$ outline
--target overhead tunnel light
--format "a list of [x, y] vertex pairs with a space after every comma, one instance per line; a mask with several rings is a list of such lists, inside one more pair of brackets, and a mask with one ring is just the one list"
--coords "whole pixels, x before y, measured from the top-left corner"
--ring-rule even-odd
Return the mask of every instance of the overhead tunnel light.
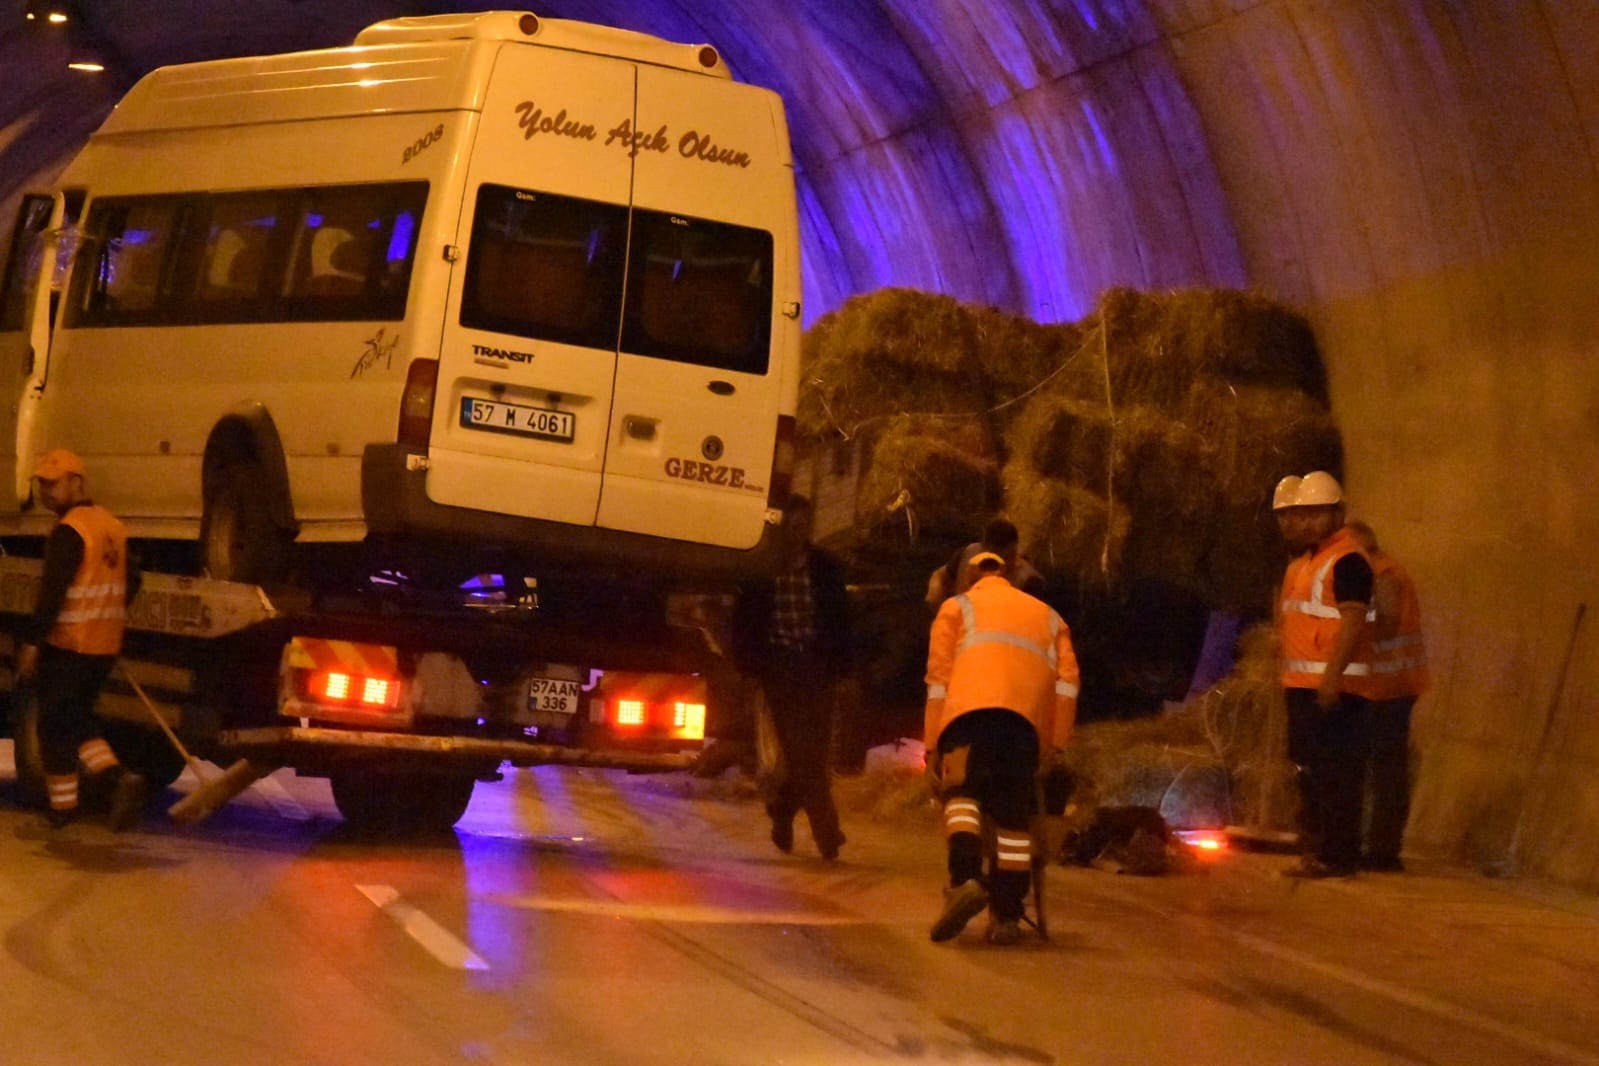
[[25, 18], [30, 21], [42, 21], [58, 25], [67, 23], [70, 19], [70, 12], [66, 0], [29, 0], [25, 7]]

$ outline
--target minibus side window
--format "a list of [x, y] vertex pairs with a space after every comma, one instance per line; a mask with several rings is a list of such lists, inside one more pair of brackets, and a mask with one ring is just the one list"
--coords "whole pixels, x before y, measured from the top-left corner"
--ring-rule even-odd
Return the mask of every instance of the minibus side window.
[[765, 374], [769, 362], [773, 240], [767, 231], [639, 209], [635, 213], [622, 347], [624, 351], [737, 372]]
[[280, 317], [300, 319], [395, 319], [403, 317], [426, 190], [425, 182], [399, 185], [312, 188], [304, 191], [295, 206], [279, 311]]
[[81, 316], [77, 324], [108, 325], [151, 322], [160, 300], [163, 269], [181, 216], [181, 203], [177, 198], [163, 197], [124, 201], [97, 201], [91, 209], [87, 229], [93, 248], [88, 270], [77, 273], [82, 279]]
[[225, 318], [243, 311], [246, 306], [259, 304], [268, 290], [266, 284], [272, 264], [274, 238], [285, 198], [282, 193], [258, 192], [210, 196], [207, 213], [197, 212], [189, 228], [197, 249], [193, 274], [185, 288], [196, 312]]
[[96, 200], [87, 222], [93, 254], [92, 269], [78, 271], [67, 326], [170, 326], [287, 321], [395, 320], [404, 315], [428, 183], [410, 182]]
[[620, 317], [622, 268], [626, 237], [627, 209], [619, 205], [486, 184], [479, 190], [466, 267], [465, 290], [460, 319], [462, 326], [614, 351]]

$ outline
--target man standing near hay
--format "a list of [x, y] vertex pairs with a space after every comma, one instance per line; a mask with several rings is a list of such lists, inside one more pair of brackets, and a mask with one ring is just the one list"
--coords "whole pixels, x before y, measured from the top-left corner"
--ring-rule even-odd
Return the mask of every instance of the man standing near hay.
[[[937, 943], [955, 938], [978, 913], [992, 904], [991, 943], [1015, 943], [1032, 872], [1032, 818], [1035, 812], [1041, 745], [1048, 745], [1051, 766], [1061, 757], [1075, 720], [1079, 674], [1068, 626], [1050, 606], [1009, 584], [1014, 558], [983, 550], [970, 560], [978, 578], [968, 591], [944, 600], [932, 627], [926, 678], [925, 743], [944, 811], [949, 877], [944, 909], [930, 931]], [[984, 879], [983, 816], [994, 826], [994, 867]]]
[[1421, 628], [1421, 613], [1415, 584], [1403, 565], [1379, 547], [1375, 532], [1366, 522], [1349, 522], [1349, 528], [1369, 558], [1374, 572], [1374, 609], [1368, 773], [1370, 807], [1362, 863], [1364, 869], [1380, 872], [1399, 872], [1404, 869], [1401, 857], [1402, 840], [1410, 809], [1409, 742], [1411, 717], [1416, 701], [1430, 683]]
[[846, 669], [850, 650], [849, 606], [842, 565], [835, 556], [811, 544], [813, 513], [809, 499], [794, 494], [785, 505], [783, 523], [789, 551], [774, 580], [746, 589], [736, 605], [732, 638], [737, 664], [760, 682], [782, 754], [783, 769], [767, 804], [773, 845], [787, 854], [793, 847], [793, 820], [800, 809], [806, 812], [814, 841], [823, 860], [834, 861], [845, 841], [832, 795], [828, 764], [831, 742], [833, 688]]
[[1044, 589], [1043, 576], [1019, 551], [1020, 536], [1016, 526], [1008, 519], [994, 518], [986, 525], [982, 538], [963, 547], [930, 575], [926, 598], [928, 604], [936, 610], [948, 597], [966, 591], [976, 579], [971, 567], [971, 560], [979, 551], [987, 551], [1015, 560], [1010, 583], [1031, 595], [1041, 596]]
[[1282, 661], [1282, 680], [1289, 717], [1288, 756], [1297, 766], [1301, 806], [1301, 833], [1307, 852], [1300, 864], [1283, 872], [1288, 876], [1312, 879], [1353, 876], [1360, 864], [1362, 799], [1370, 703], [1371, 635], [1367, 619], [1373, 593], [1373, 570], [1352, 530], [1345, 526], [1342, 488], [1330, 474], [1319, 470], [1304, 476], [1295, 494], [1293, 524], [1311, 546], [1307, 557], [1296, 558], [1288, 567], [1277, 613]]

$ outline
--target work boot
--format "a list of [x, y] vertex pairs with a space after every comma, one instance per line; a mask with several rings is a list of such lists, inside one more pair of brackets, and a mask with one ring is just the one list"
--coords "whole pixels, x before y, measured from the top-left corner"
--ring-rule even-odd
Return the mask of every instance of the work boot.
[[1362, 858], [1361, 869], [1373, 872], [1400, 873], [1405, 871], [1404, 863], [1399, 856], [1379, 856], [1373, 855]]
[[995, 919], [990, 925], [987, 931], [987, 938], [988, 942], [997, 946], [1009, 946], [1018, 943], [1021, 937], [1021, 933], [1019, 921], [1014, 919]]
[[113, 832], [123, 832], [135, 827], [142, 816], [148, 793], [147, 781], [140, 775], [123, 768], [114, 782], [109, 806], [108, 823]]
[[988, 906], [988, 891], [978, 880], [967, 880], [957, 887], [947, 889], [945, 893], [945, 905], [942, 913], [931, 929], [931, 939], [935, 942], [942, 942], [956, 937], [975, 916], [983, 911]]
[[837, 860], [841, 846], [847, 841], [841, 830], [831, 834], [825, 834], [816, 841], [819, 853], [822, 859], [829, 862]]
[[770, 835], [773, 845], [780, 851], [787, 854], [792, 852], [794, 841], [792, 821], [774, 818]]

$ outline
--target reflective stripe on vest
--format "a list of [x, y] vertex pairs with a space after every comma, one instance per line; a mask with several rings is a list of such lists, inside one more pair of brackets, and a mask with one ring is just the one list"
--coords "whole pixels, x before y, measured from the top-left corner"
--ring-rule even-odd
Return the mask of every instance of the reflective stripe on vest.
[[962, 614], [963, 633], [957, 647], [957, 655], [963, 653], [975, 644], [996, 643], [1015, 647], [1044, 659], [1052, 673], [1057, 671], [1059, 662], [1054, 641], [1059, 634], [1062, 621], [1053, 611], [1049, 617], [1050, 640], [1048, 644], [1043, 645], [1013, 633], [999, 630], [979, 630], [976, 625], [975, 609], [968, 595], [963, 593], [956, 598]]
[[62, 649], [92, 655], [113, 655], [120, 651], [124, 627], [126, 591], [126, 534], [124, 525], [105, 508], [90, 504], [73, 507], [59, 521], [76, 531], [83, 542], [84, 554], [69, 586], [55, 624], [46, 638], [47, 642]]
[[[1342, 624], [1342, 614], [1335, 603], [1328, 603], [1329, 579], [1338, 561], [1350, 553], [1364, 557], [1348, 528], [1343, 528], [1322, 545], [1301, 565], [1290, 564], [1283, 588], [1279, 621], [1281, 628], [1283, 656], [1282, 684], [1291, 688], [1316, 688], [1325, 673]], [[1372, 684], [1370, 628], [1375, 619], [1375, 604], [1371, 604], [1365, 613], [1366, 632], [1357, 643], [1340, 679], [1343, 689], [1357, 695], [1369, 695]]]

